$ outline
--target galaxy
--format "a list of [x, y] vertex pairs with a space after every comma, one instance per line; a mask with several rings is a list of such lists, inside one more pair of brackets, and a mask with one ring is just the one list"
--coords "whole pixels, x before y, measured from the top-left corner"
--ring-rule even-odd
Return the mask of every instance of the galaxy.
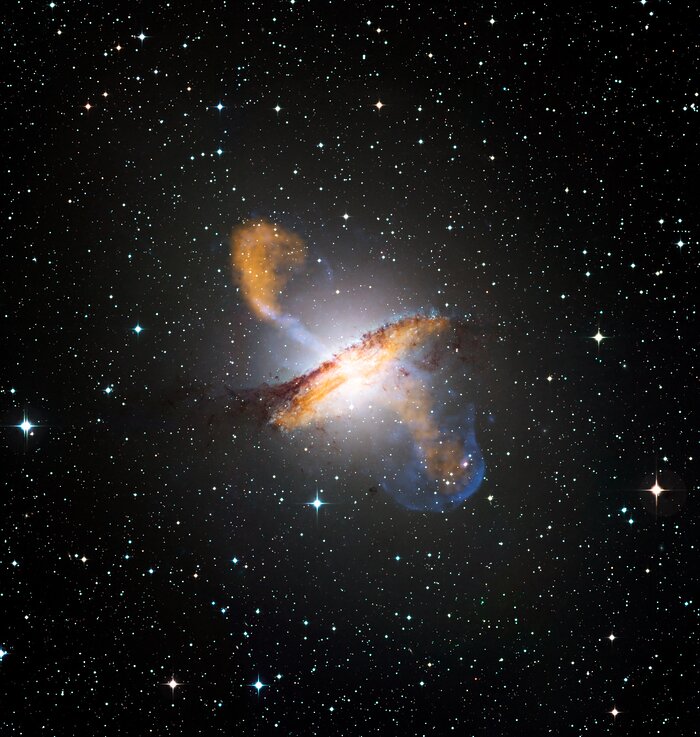
[[0, 476], [4, 517], [0, 548], [0, 735], [207, 735], [537, 737], [555, 735], [699, 736], [698, 317], [698, 12], [690, 2], [645, 0], [606, 3], [249, 2], [81, 3], [57, 1], [9, 5], [5, 24], [2, 283], [3, 370], [0, 374]]
[[[310, 426], [321, 427], [332, 418], [358, 423], [357, 414], [366, 413], [378, 405], [392, 411], [400, 428], [384, 431], [392, 437], [406, 435], [415, 446], [414, 459], [399, 465], [393, 460], [390, 476], [382, 476], [383, 483], [401, 503], [413, 509], [442, 511], [459, 503], [477, 489], [484, 473], [484, 465], [473, 427], [473, 407], [464, 406], [463, 393], [448, 387], [445, 398], [436, 399], [430, 376], [439, 369], [444, 384], [446, 357], [460, 352], [459, 342], [440, 340], [447, 333], [455, 333], [446, 317], [413, 315], [405, 317], [365, 334], [359, 342], [343, 350], [311, 371], [283, 383], [237, 394], [237, 399], [255, 415], [263, 413], [269, 425], [288, 431]], [[286, 282], [290, 269], [304, 262], [304, 246], [299, 237], [261, 220], [236, 229], [232, 237], [232, 261], [234, 273], [240, 282], [242, 295], [252, 312], [261, 319], [270, 321], [302, 343], [314, 348], [321, 345], [297, 319], [282, 312], [278, 296]], [[445, 414], [458, 418], [448, 430], [440, 428]], [[386, 455], [391, 458], [402, 458], [401, 453], [390, 447]], [[377, 413], [371, 413], [371, 426], [378, 428]]]

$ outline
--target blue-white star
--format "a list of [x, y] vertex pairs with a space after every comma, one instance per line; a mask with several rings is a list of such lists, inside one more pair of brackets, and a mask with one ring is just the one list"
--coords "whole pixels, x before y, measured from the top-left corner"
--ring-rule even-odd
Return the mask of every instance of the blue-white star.
[[308, 502], [307, 505], [312, 506], [316, 509], [317, 512], [325, 503], [321, 501], [317, 493], [316, 497], [312, 502]]

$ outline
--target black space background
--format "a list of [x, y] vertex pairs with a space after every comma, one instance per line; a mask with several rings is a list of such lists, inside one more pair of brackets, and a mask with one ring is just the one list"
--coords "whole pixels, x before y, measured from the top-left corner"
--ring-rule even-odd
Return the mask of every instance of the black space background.
[[[697, 319], [693, 288], [698, 282], [698, 13], [693, 3], [352, 3], [301, 1], [254, 3], [8, 3], [3, 7], [4, 236], [0, 251], [4, 366], [0, 378], [2, 491], [0, 722], [2, 735], [152, 734], [427, 735], [695, 735], [698, 727]], [[488, 474], [479, 492], [451, 515], [415, 514], [368, 490], [374, 471], [351, 463], [313, 469], [283, 437], [238, 425], [226, 412], [227, 386], [253, 385], [287, 364], [275, 353], [276, 335], [250, 318], [231, 281], [227, 240], [232, 227], [249, 217], [266, 217], [300, 234], [333, 269], [333, 289], [318, 287], [318, 312], [355, 315], [361, 333], [366, 302], [385, 319], [432, 307], [471, 318], [488, 336], [477, 421]], [[674, 489], [656, 515], [645, 490], [656, 468]], [[329, 503], [317, 513], [307, 505], [320, 487]], [[17, 427], [25, 415], [37, 426], [26, 439]]]

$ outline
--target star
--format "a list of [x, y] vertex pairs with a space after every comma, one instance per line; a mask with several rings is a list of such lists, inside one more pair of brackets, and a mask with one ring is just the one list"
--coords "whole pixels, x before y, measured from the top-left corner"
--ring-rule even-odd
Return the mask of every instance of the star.
[[2, 661], [2, 660], [7, 653], [3, 648], [0, 648], [0, 661]]
[[137, 37], [142, 43], [147, 37], [142, 31]]
[[25, 417], [25, 418], [22, 423], [18, 426], [24, 433], [26, 436], [30, 431], [33, 427], [34, 427], [30, 421]]
[[316, 510], [318, 510], [323, 504], [318, 497], [310, 504], [315, 507]]
[[619, 710], [616, 709], [616, 707], [612, 707], [614, 708], [609, 712], [613, 717], [614, 719], [620, 713]]
[[257, 694], [259, 695], [260, 691], [268, 685], [260, 682], [259, 675], [255, 683], [251, 684], [252, 687], [256, 689]]
[[346, 213], [342, 216], [345, 221], [347, 221], [349, 218], [350, 217], [349, 214]]
[[216, 108], [216, 109], [220, 111], [224, 109], [224, 107], [222, 103], [220, 102], [215, 106]]
[[591, 337], [598, 343], [599, 346], [603, 340], [607, 338], [607, 336], [602, 335], [602, 334], [598, 328], [597, 334]]
[[104, 393], [108, 394], [108, 395], [112, 393], [113, 389], [111, 386], [107, 386], [104, 390]]
[[280, 112], [282, 108], [278, 105], [275, 106], [274, 110], [278, 113]]
[[615, 635], [611, 633], [608, 637], [607, 639], [609, 639], [611, 643], [616, 639], [617, 639]]
[[380, 101], [379, 101], [373, 105], [379, 110], [381, 110], [385, 105]]
[[685, 244], [685, 242], [681, 239], [680, 238], [676, 245], [680, 249], [682, 249]]
[[176, 687], [180, 685], [174, 678], [174, 675], [169, 682], [166, 684], [174, 691]]
[[653, 486], [649, 489], [655, 496], [658, 500], [659, 495], [665, 490], [659, 485], [658, 480], [655, 480], [655, 482]]
[[88, 112], [92, 107], [92, 106], [89, 102], [84, 105], [84, 107]]
[[139, 325], [141, 324], [137, 324], [136, 326], [132, 328], [133, 332], [135, 332], [138, 336], [143, 330], [143, 328]]

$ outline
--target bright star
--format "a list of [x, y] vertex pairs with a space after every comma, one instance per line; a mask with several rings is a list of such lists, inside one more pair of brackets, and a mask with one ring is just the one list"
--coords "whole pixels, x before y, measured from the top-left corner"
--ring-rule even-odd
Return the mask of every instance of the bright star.
[[615, 708], [617, 707], [613, 707], [613, 709], [609, 712], [615, 719], [620, 712]]
[[596, 334], [597, 335], [592, 336], [592, 337], [598, 344], [599, 345], [607, 336], [602, 335], [599, 329], [598, 330]]
[[657, 481], [656, 479], [654, 484], [650, 489], [650, 490], [657, 498], [658, 500], [658, 496], [665, 490], [659, 485], [658, 480]]
[[617, 639], [615, 635], [611, 633], [608, 637], [607, 639], [609, 639], [611, 643], [612, 642], [616, 639]]
[[0, 648], [0, 661], [2, 660], [7, 653], [4, 649]]
[[134, 332], [138, 335], [144, 329], [139, 325], [141, 324], [137, 324], [133, 329]]
[[25, 434], [25, 435], [29, 433], [29, 432], [33, 427], [32, 423], [30, 422], [25, 418], [22, 423], [18, 426]]
[[342, 216], [345, 221], [347, 221], [348, 220], [350, 216], [346, 213]]
[[384, 105], [381, 101], [379, 101], [373, 105], [379, 110], [381, 110]]
[[276, 105], [274, 109], [278, 114], [280, 112], [282, 108], [278, 105]]
[[176, 680], [175, 680], [173, 676], [170, 681], [166, 684], [174, 691], [175, 688], [180, 685]]
[[142, 43], [147, 37], [142, 31], [137, 37]]
[[680, 238], [676, 245], [680, 249], [682, 249], [685, 244], [685, 242], [681, 239]]

